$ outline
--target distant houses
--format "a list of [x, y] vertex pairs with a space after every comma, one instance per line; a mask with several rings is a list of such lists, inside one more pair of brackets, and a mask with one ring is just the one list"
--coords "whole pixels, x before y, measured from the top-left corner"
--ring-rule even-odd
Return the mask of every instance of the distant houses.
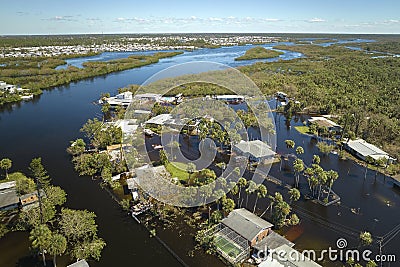
[[350, 140], [344, 144], [345, 149], [362, 160], [366, 161], [368, 157], [372, 158], [374, 160], [386, 159], [390, 165], [392, 163], [397, 160], [396, 159], [391, 157], [388, 153], [379, 148], [374, 145], [369, 143], [362, 139], [358, 139], [354, 140]]

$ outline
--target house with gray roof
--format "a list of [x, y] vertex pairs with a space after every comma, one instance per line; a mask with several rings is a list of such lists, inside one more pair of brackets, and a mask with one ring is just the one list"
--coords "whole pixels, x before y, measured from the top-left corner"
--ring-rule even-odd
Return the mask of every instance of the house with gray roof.
[[374, 145], [369, 143], [362, 139], [358, 139], [354, 140], [349, 140], [349, 141], [345, 143], [345, 149], [347, 150], [354, 155], [361, 159], [365, 161], [367, 157], [371, 157], [372, 159], [377, 160], [384, 158], [384, 159], [388, 160], [388, 163], [392, 163], [397, 160], [396, 159], [391, 157], [388, 153], [379, 148]]
[[259, 217], [253, 213], [243, 208], [239, 209], [234, 209], [228, 216], [228, 217], [222, 220], [221, 223], [228, 227], [247, 240], [250, 246], [254, 246], [257, 242], [261, 241], [264, 237], [268, 235], [269, 230], [273, 227], [273, 224]]
[[276, 154], [271, 148], [268, 144], [265, 143], [260, 140], [244, 141], [242, 139], [242, 141], [235, 145], [234, 145], [233, 149], [238, 155], [247, 157], [252, 161], [260, 162], [264, 160], [273, 159]]
[[284, 245], [293, 246], [294, 244], [272, 230], [273, 224], [263, 219], [251, 212], [243, 208], [234, 210], [225, 218], [224, 218], [216, 228], [213, 233], [215, 246], [218, 253], [232, 264], [238, 263], [250, 257], [250, 252], [253, 251], [253, 253], [260, 254], [259, 251], [263, 252]]
[[8, 181], [10, 182], [6, 182], [0, 183], [0, 210], [8, 210], [18, 208], [19, 200], [16, 190], [16, 182], [14, 181]]

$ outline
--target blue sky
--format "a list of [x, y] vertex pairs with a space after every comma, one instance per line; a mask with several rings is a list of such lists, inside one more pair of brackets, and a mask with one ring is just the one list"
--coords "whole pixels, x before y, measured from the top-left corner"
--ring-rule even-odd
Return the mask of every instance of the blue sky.
[[267, 33], [276, 32], [335, 33], [400, 33], [400, 0], [382, 0], [378, 1], [366, 0], [282, 0], [269, 1], [265, 0], [232, 1], [188, 0], [183, 1], [173, 0], [129, 0], [90, 1], [82, 0], [1, 0], [0, 34], [61, 34], [84, 33], [145, 33], [214, 32], [263, 32]]

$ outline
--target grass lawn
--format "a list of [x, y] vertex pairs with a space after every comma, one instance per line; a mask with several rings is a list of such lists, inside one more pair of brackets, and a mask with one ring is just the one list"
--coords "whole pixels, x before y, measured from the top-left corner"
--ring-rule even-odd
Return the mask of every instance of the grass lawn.
[[303, 134], [309, 134], [309, 127], [307, 126], [295, 126], [295, 129], [299, 132]]
[[238, 246], [231, 241], [225, 238], [224, 236], [217, 234], [214, 239], [214, 242], [215, 246], [224, 252], [228, 255], [233, 258], [236, 258], [242, 251]]
[[172, 177], [176, 177], [181, 181], [187, 181], [189, 177], [189, 173], [186, 171], [187, 167], [187, 164], [179, 162], [173, 162], [173, 165], [172, 163], [168, 163], [166, 166], [167, 171], [171, 174]]

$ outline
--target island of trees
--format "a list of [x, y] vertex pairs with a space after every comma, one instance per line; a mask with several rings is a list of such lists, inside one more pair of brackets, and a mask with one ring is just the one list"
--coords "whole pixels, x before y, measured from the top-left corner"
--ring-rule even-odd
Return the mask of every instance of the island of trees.
[[246, 51], [245, 54], [239, 57], [235, 58], [235, 61], [247, 60], [258, 59], [265, 59], [278, 57], [279, 55], [283, 54], [283, 52], [275, 50], [267, 49], [263, 47], [259, 46], [256, 46]]

